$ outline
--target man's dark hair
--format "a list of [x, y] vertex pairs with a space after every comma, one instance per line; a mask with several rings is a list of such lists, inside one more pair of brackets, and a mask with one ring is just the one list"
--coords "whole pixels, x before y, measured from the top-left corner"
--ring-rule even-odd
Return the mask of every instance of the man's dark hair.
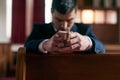
[[65, 14], [70, 12], [74, 9], [77, 9], [77, 0], [53, 0], [52, 5], [51, 11], [54, 12], [55, 10], [63, 14]]

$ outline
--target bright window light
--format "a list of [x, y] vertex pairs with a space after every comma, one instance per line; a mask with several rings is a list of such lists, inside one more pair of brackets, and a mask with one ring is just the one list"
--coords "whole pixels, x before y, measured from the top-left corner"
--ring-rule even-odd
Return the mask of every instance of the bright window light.
[[6, 32], [8, 38], [11, 38], [11, 31], [12, 19], [12, 0], [6, 0], [6, 14], [7, 12], [6, 17], [6, 21], [7, 19], [6, 26], [7, 26], [6, 29], [7, 29]]
[[92, 24], [94, 21], [94, 11], [92, 10], [83, 10], [82, 13], [82, 22], [88, 24]]
[[48, 23], [52, 21], [51, 10], [51, 8], [52, 0], [45, 0], [45, 23]]
[[106, 17], [106, 23], [111, 24], [116, 24], [117, 22], [117, 12], [113, 10], [109, 10], [105, 13], [107, 14]]
[[102, 10], [95, 10], [94, 14], [95, 18], [95, 23], [98, 24], [104, 24], [105, 20], [105, 12]]

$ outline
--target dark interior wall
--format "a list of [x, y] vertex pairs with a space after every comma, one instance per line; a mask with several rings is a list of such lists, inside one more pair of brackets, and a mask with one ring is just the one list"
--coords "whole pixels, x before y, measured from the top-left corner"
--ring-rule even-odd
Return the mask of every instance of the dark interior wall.
[[[21, 44], [25, 43], [26, 39], [26, 29], [25, 31], [26, 27], [26, 18], [25, 20], [26, 15], [25, 17], [26, 11], [26, 0], [13, 0], [12, 13], [12, 33], [11, 42], [13, 43], [17, 43], [18, 44], [23, 43]], [[44, 23], [44, 0], [34, 0], [33, 5], [34, 5], [33, 12], [33, 23], [38, 22], [40, 23]]]
[[33, 18], [33, 22], [38, 22], [43, 23], [45, 21], [44, 18], [45, 14], [44, 16], [45, 8], [45, 0], [34, 0], [34, 10], [33, 14], [34, 14]]
[[11, 42], [14, 43], [24, 43], [25, 41], [25, 9], [26, 11], [25, 6], [26, 3], [25, 0], [13, 0], [12, 13], [12, 33]]

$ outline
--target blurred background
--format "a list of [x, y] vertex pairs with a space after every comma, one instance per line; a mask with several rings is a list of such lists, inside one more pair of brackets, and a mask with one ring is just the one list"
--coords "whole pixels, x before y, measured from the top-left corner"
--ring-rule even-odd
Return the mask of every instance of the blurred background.
[[[35, 23], [47, 23], [51, 22], [51, 1], [53, 0], [0, 0], [0, 80], [15, 80], [16, 62], [16, 55], [19, 48], [19, 47], [23, 47], [26, 40], [32, 29], [32, 25]], [[93, 31], [100, 40], [104, 43], [105, 47], [109, 53], [120, 53], [120, 45], [119, 47], [120, 39], [120, 0], [78, 0], [78, 9], [77, 13], [76, 22], [79, 23], [92, 24], [92, 27]]]

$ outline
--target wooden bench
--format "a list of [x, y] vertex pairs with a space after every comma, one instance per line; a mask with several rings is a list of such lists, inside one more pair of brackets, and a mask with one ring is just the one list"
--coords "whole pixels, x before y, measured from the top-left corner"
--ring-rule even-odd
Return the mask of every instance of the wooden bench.
[[13, 61], [13, 55], [11, 49], [11, 44], [9, 43], [0, 43], [0, 76], [5, 76], [7, 73], [7, 68], [11, 69], [10, 68], [12, 67]]
[[120, 44], [105, 44], [106, 52], [106, 53], [111, 54], [120, 54]]
[[24, 48], [20, 48], [17, 55], [17, 65], [16, 76], [16, 80], [120, 80], [120, 54], [88, 54], [84, 55], [80, 54], [54, 54], [42, 55], [31, 53], [26, 53], [26, 49]]

